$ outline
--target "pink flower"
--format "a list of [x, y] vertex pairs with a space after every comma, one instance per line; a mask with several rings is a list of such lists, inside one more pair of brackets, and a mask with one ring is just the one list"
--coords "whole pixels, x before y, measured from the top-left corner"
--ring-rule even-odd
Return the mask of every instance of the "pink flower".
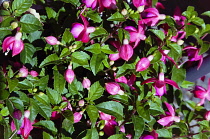
[[[177, 36], [172, 36], [171, 41], [176, 42], [180, 45], [182, 45], [183, 44], [183, 40], [181, 39], [185, 38], [186, 34], [186, 32], [184, 31], [178, 31], [176, 35]], [[181, 41], [182, 43], [178, 43]]]
[[137, 63], [136, 66], [136, 71], [140, 71], [138, 72], [146, 70], [150, 65], [150, 60], [151, 62], [154, 57], [155, 56], [151, 55], [147, 58], [145, 58], [145, 57], [140, 59]]
[[203, 60], [203, 56], [201, 55], [199, 55], [199, 50], [201, 50], [197, 48], [192, 46], [187, 46], [181, 50], [186, 50], [187, 55], [189, 60], [187, 61], [199, 61], [198, 67], [197, 70], [199, 69], [202, 64]]
[[132, 0], [133, 4], [138, 10], [140, 12], [142, 12], [143, 11], [146, 4], [146, 0]]
[[[31, 131], [33, 128], [33, 126], [32, 125], [36, 122], [31, 122], [29, 118], [30, 114], [30, 111], [28, 110], [26, 110], [24, 114], [24, 120], [23, 118], [22, 124], [20, 128], [17, 133], [17, 134], [21, 134], [22, 135], [24, 139], [28, 139], [29, 136]], [[13, 120], [11, 123], [11, 129], [13, 132], [16, 128]]]
[[82, 117], [83, 112], [82, 111], [80, 112], [76, 112], [72, 115], [74, 115], [74, 123], [76, 123], [80, 121]]
[[8, 37], [5, 39], [4, 40], [2, 44], [3, 52], [7, 51], [6, 55], [11, 49], [12, 51], [12, 56], [18, 55], [24, 48], [24, 44], [22, 40], [21, 41], [22, 34], [21, 32], [17, 32], [15, 36], [13, 37]]
[[80, 23], [74, 23], [73, 26], [71, 30], [71, 32], [76, 40], [79, 41], [81, 41], [85, 43], [89, 42], [90, 38], [89, 39], [89, 34], [95, 31], [95, 27], [89, 27], [89, 23], [83, 15], [80, 15], [83, 21], [84, 25]]
[[115, 82], [108, 82], [110, 83], [106, 83], [105, 86], [106, 90], [109, 94], [114, 95], [123, 93], [124, 92], [120, 89], [120, 85]]
[[160, 20], [164, 20], [165, 19], [165, 15], [163, 14], [159, 14], [159, 11], [155, 8], [147, 8], [149, 9], [145, 9], [144, 12], [143, 14], [142, 12], [143, 19], [144, 17], [143, 22], [149, 26], [155, 26], [158, 22]]
[[123, 60], [128, 61], [133, 55], [133, 48], [128, 44], [128, 40], [126, 38], [123, 42], [124, 46], [123, 44], [119, 49], [119, 55]]
[[90, 80], [88, 78], [84, 78], [82, 83], [83, 87], [89, 89], [91, 84]]
[[164, 126], [169, 126], [175, 121], [176, 122], [180, 122], [180, 117], [176, 116], [175, 115], [175, 111], [173, 107], [169, 104], [166, 102], [165, 103], [165, 104], [169, 111], [169, 116], [166, 116], [162, 118], [157, 121], [158, 123]]
[[46, 40], [48, 44], [52, 45], [56, 45], [61, 43], [57, 40], [58, 39], [53, 36], [47, 36], [49, 37], [45, 37], [45, 41]]
[[136, 43], [134, 45], [134, 49], [140, 42], [140, 40], [145, 40], [146, 38], [146, 36], [144, 34], [144, 29], [141, 19], [138, 23], [138, 31], [135, 27], [131, 26], [126, 26], [125, 29], [127, 31], [130, 33], [130, 42], [132, 43]]
[[178, 90], [179, 88], [176, 82], [174, 82], [174, 81], [164, 77], [164, 73], [162, 72], [160, 73], [159, 74], [159, 78], [150, 78], [142, 82], [141, 85], [145, 84], [146, 83], [154, 82], [153, 85], [155, 87], [156, 93], [155, 95], [159, 96], [163, 96], [166, 92], [166, 83], [171, 85], [177, 88]]
[[33, 70], [29, 72], [30, 75], [34, 77], [37, 77], [39, 74], [35, 71]]
[[180, 9], [178, 6], [175, 8], [174, 14], [173, 18], [174, 16], [174, 19], [179, 26], [184, 26], [185, 24], [185, 22], [183, 22], [187, 19], [186, 18], [184, 15], [183, 17]]
[[19, 71], [19, 75], [18, 73], [19, 77], [27, 77], [28, 75], [28, 70], [24, 65]]
[[206, 99], [210, 101], [210, 77], [208, 81], [208, 86], [207, 90], [204, 88], [200, 86], [195, 86], [195, 89], [193, 91], [194, 96], [197, 98], [201, 99], [199, 103], [197, 104], [200, 106], [204, 104], [205, 100]]
[[154, 129], [151, 133], [151, 135], [144, 135], [139, 138], [141, 139], [158, 139], [158, 135], [155, 131]]
[[210, 121], [210, 111], [207, 111], [204, 116], [207, 121]]
[[65, 73], [64, 77], [65, 75], [65, 80], [69, 83], [71, 84], [73, 81], [75, 77], [74, 70], [73, 72], [72, 67], [73, 66], [69, 65], [67, 71], [66, 69]]
[[[162, 55], [161, 59], [159, 59], [165, 63], [166, 61], [166, 56]], [[163, 50], [162, 52], [166, 55], [171, 51], [169, 50]]]
[[116, 78], [116, 73], [114, 73], [115, 81], [121, 83], [125, 83], [126, 85], [128, 81], [127, 80], [125, 76], [123, 76]]

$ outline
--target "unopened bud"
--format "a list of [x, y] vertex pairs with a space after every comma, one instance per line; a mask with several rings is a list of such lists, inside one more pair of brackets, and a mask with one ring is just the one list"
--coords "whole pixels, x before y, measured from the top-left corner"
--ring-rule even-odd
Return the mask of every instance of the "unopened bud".
[[72, 48], [74, 49], [71, 49], [71, 52], [75, 52], [76, 49]]
[[56, 45], [61, 43], [57, 40], [58, 39], [53, 36], [47, 36], [49, 37], [45, 37], [46, 42], [51, 45]]
[[134, 10], [133, 9], [130, 13], [130, 14], [134, 14]]
[[99, 136], [104, 136], [104, 132], [102, 131], [100, 131], [99, 134]]
[[126, 14], [127, 16], [128, 11], [125, 9], [124, 8], [121, 12], [121, 14], [125, 16]]
[[89, 89], [91, 84], [90, 80], [88, 78], [84, 78], [82, 84], [84, 88]]
[[39, 89], [35, 88], [33, 90], [34, 93], [38, 91], [37, 90]]
[[9, 8], [9, 1], [5, 1], [3, 2], [3, 6], [6, 10], [7, 9]]
[[114, 64], [114, 61], [110, 61], [109, 64], [112, 65]]
[[74, 47], [72, 48], [75, 48], [76, 50], [77, 46], [76, 44], [72, 46]]
[[160, 20], [164, 20], [166, 17], [166, 15], [164, 14], [160, 14], [159, 17]]
[[210, 121], [210, 111], [208, 111], [204, 114], [206, 115], [204, 116], [207, 121]]
[[112, 70], [115, 71], [117, 70], [117, 67], [113, 67]]
[[73, 48], [73, 46], [69, 46], [69, 50], [72, 50]]
[[18, 27], [18, 23], [16, 22], [12, 22], [11, 25], [12, 29], [14, 29]]
[[83, 107], [85, 103], [84, 100], [80, 100], [78, 103], [79, 106], [82, 107]]
[[105, 125], [100, 125], [99, 129], [102, 130], [103, 129]]
[[180, 40], [177, 41], [178, 46], [179, 45], [181, 45], [185, 42], [184, 41], [180, 39]]
[[137, 9], [140, 13], [144, 11], [144, 9], [145, 5], [141, 5], [143, 6], [139, 6]]

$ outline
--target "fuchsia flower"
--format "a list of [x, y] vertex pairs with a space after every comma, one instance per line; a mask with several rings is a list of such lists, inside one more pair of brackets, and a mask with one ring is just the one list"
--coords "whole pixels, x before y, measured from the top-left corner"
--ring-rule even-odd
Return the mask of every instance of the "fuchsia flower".
[[164, 20], [166, 16], [163, 14], [159, 14], [159, 11], [155, 8], [148, 8], [147, 10], [146, 8], [142, 14], [143, 18], [144, 18], [143, 21], [144, 23], [150, 26], [155, 26], [158, 22], [160, 20]]
[[141, 139], [158, 139], [158, 135], [155, 131], [154, 129], [151, 133], [151, 135], [144, 135], [139, 138]]
[[200, 106], [204, 104], [205, 100], [206, 99], [210, 101], [210, 77], [208, 81], [208, 86], [207, 90], [204, 88], [200, 86], [195, 86], [195, 89], [193, 91], [194, 96], [197, 98], [201, 99], [199, 103], [197, 104]]
[[180, 9], [178, 6], [175, 8], [174, 15], [174, 17], [173, 15], [175, 22], [176, 20], [176, 24], [180, 26], [184, 26], [185, 25], [184, 20], [185, 22], [186, 18], [184, 15], [183, 17]]
[[202, 64], [203, 60], [203, 56], [201, 55], [199, 55], [199, 50], [201, 49], [191, 46], [185, 46], [187, 47], [183, 48], [184, 51], [185, 49], [189, 60], [187, 60], [192, 62], [193, 61], [199, 61], [198, 67], [197, 70], [199, 69]]
[[72, 115], [74, 115], [74, 123], [76, 123], [80, 121], [82, 117], [83, 112], [82, 111], [80, 112], [76, 112]]
[[130, 47], [128, 40], [126, 39], [124, 39], [123, 44], [119, 49], [119, 55], [123, 60], [128, 61], [133, 55], [133, 49], [131, 45]]
[[[31, 122], [29, 118], [30, 114], [30, 111], [28, 110], [26, 110], [24, 114], [24, 118], [22, 122], [22, 124], [20, 128], [17, 133], [17, 134], [21, 134], [24, 139], [28, 139], [29, 136], [31, 131], [33, 128], [33, 126], [32, 125], [36, 122]], [[12, 131], [16, 130], [16, 128], [13, 120], [11, 123], [11, 129]]]
[[89, 27], [89, 23], [83, 15], [80, 15], [81, 19], [82, 18], [84, 25], [80, 23], [74, 23], [72, 28], [71, 31], [72, 34], [77, 41], [83, 41], [81, 42], [85, 43], [89, 42], [90, 39], [89, 34], [95, 31], [95, 27]]
[[[120, 59], [119, 51], [118, 53], [112, 54], [109, 55], [109, 59], [112, 61], [116, 61], [116, 60]], [[118, 51], [120, 47], [121, 46], [119, 41], [110, 41], [109, 43], [114, 46]]]
[[90, 80], [89, 79], [85, 77], [83, 80], [82, 84], [84, 88], [85, 88], [89, 89], [91, 84]]
[[146, 36], [144, 34], [144, 27], [142, 23], [142, 21], [138, 21], [138, 31], [135, 27], [131, 26], [126, 26], [125, 29], [127, 31], [130, 33], [130, 41], [131, 43], [135, 43], [134, 45], [134, 49], [140, 42], [140, 40], [145, 40], [146, 38]]
[[153, 85], [155, 87], [156, 93], [155, 95], [159, 96], [163, 96], [166, 92], [166, 83], [171, 85], [177, 88], [178, 90], [179, 88], [176, 82], [174, 82], [174, 81], [164, 77], [164, 73], [162, 72], [160, 73], [159, 74], [159, 78], [150, 78], [142, 82], [141, 85], [145, 84], [146, 83], [154, 82]]
[[169, 104], [166, 102], [165, 103], [165, 104], [167, 108], [169, 111], [168, 113], [167, 111], [167, 116], [166, 116], [162, 118], [157, 121], [158, 123], [164, 126], [169, 126], [175, 121], [176, 122], [180, 122], [180, 117], [176, 116], [175, 115], [175, 111], [173, 107]]
[[116, 9], [117, 8], [116, 4], [116, 0], [83, 0], [83, 3], [85, 3], [86, 7], [91, 8], [94, 10], [98, 7], [99, 7], [99, 12], [101, 12], [105, 9], [103, 8], [112, 9]]
[[207, 121], [210, 121], [210, 111], [207, 111], [204, 116]]
[[142, 12], [143, 11], [146, 4], [146, 0], [132, 0], [133, 4], [138, 10], [140, 12]]
[[112, 95], [123, 94], [124, 93], [121, 89], [119, 84], [115, 82], [108, 82], [110, 83], [106, 83], [105, 86], [107, 92]]
[[28, 73], [28, 69], [24, 66], [19, 70], [19, 75], [18, 73], [19, 77], [27, 77], [29, 72]]
[[119, 125], [118, 124], [115, 120], [115, 117], [112, 116], [104, 113], [103, 112], [99, 112], [100, 114], [100, 118], [101, 120], [105, 120], [105, 125], [103, 129], [104, 133], [108, 136], [110, 136], [114, 134], [115, 134], [115, 126]]
[[15, 36], [13, 37], [8, 37], [5, 39], [4, 40], [2, 44], [3, 52], [7, 51], [6, 54], [11, 50], [12, 50], [12, 56], [19, 55], [17, 54], [21, 53], [24, 48], [24, 44], [22, 40], [21, 41], [22, 34], [21, 32], [17, 32]]
[[147, 58], [145, 57], [140, 59], [137, 63], [136, 66], [136, 71], [140, 71], [138, 72], [146, 70], [150, 65], [150, 60], [151, 62], [154, 57], [155, 56], [151, 55]]
[[49, 37], [45, 37], [45, 41], [46, 40], [48, 44], [52, 45], [56, 45], [61, 43], [57, 40], [58, 39], [53, 36], [47, 36]]
[[33, 70], [29, 72], [30, 75], [34, 77], [37, 77], [39, 74], [35, 71]]
[[73, 66], [69, 65], [67, 71], [66, 69], [65, 73], [64, 77], [65, 75], [65, 80], [69, 83], [71, 84], [73, 81], [75, 77], [74, 70], [73, 72], [72, 67]]
[[176, 35], [177, 36], [172, 36], [171, 41], [176, 42], [180, 45], [182, 45], [184, 41], [181, 39], [185, 38], [186, 34], [186, 32], [184, 31], [178, 31]]

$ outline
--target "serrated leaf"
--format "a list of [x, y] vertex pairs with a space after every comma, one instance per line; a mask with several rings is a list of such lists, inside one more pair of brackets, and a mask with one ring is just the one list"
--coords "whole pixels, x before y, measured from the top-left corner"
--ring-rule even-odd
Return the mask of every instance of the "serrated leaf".
[[15, 10], [15, 13], [19, 14], [19, 15], [25, 12], [32, 6], [32, 2], [34, 1], [31, 0], [14, 0], [12, 4], [12, 8], [14, 12]]
[[31, 105], [35, 105], [36, 106], [36, 110], [38, 110], [39, 114], [43, 116], [44, 118], [48, 120], [49, 119], [50, 119], [52, 111], [52, 108], [48, 106], [44, 105], [41, 103], [37, 101], [33, 101]]
[[104, 60], [105, 56], [104, 54], [93, 54], [93, 55], [90, 61], [90, 66], [91, 70], [95, 76], [101, 69], [102, 71], [103, 67], [102, 61]]
[[26, 90], [34, 88], [33, 87], [33, 83], [26, 79], [18, 83], [18, 88], [23, 89], [21, 90]]
[[88, 100], [92, 100], [93, 101], [101, 97], [104, 91], [104, 89], [100, 84], [98, 80], [96, 83], [95, 81], [95, 83], [91, 85], [88, 95]]
[[20, 20], [21, 26], [22, 31], [26, 33], [30, 33], [38, 30], [42, 28], [42, 26], [40, 22], [34, 15], [30, 14], [26, 14], [22, 16]]
[[194, 86], [196, 84], [193, 82], [187, 81], [183, 81], [181, 85], [182, 88], [188, 88]]
[[42, 120], [38, 122], [37, 121], [34, 125], [33, 123], [33, 126], [45, 129], [45, 130], [53, 135], [55, 135], [57, 132], [57, 128], [56, 130], [55, 125], [52, 121], [46, 120]]
[[48, 133], [43, 131], [43, 135], [42, 133], [43, 139], [54, 139], [54, 137], [49, 134]]
[[98, 37], [103, 36], [109, 35], [108, 34], [108, 32], [104, 29], [105, 28], [100, 27], [96, 28], [96, 30], [92, 33], [90, 34], [90, 38]]
[[12, 92], [18, 84], [19, 80], [15, 78], [16, 79], [9, 79], [8, 77], [7, 81], [8, 79], [9, 91], [10, 92]]
[[47, 86], [49, 78], [49, 75], [45, 76], [39, 79], [39, 80], [40, 81], [33, 86], [38, 86], [40, 90], [44, 91]]
[[19, 98], [15, 97], [10, 97], [9, 99], [12, 103], [14, 107], [22, 111], [24, 110], [24, 106], [23, 103]]
[[99, 43], [96, 43], [91, 45], [87, 47], [86, 46], [84, 50], [88, 51], [94, 54], [100, 54], [101, 52], [101, 48]]
[[182, 54], [182, 50], [181, 46], [175, 43], [170, 43], [172, 44], [169, 44], [170, 49], [171, 48], [179, 54]]
[[110, 45], [105, 45], [101, 47], [101, 51], [107, 54], [114, 54], [117, 53], [112, 50]]
[[194, 17], [196, 18], [191, 19], [192, 22], [197, 25], [203, 27], [201, 28], [205, 28], [205, 23], [203, 19], [199, 17]]
[[10, 94], [7, 90], [0, 90], [0, 100], [4, 100], [8, 98]]
[[74, 40], [74, 38], [70, 31], [69, 30], [71, 29], [66, 28], [63, 34], [62, 39], [62, 43], [68, 44], [69, 43]]
[[63, 75], [58, 72], [60, 71], [55, 70], [53, 71], [54, 79], [54, 89], [60, 94], [62, 94], [64, 90], [65, 86], [66, 80], [65, 80]]
[[50, 102], [52, 105], [56, 105], [60, 103], [62, 99], [61, 96], [57, 91], [50, 88], [48, 88], [46, 89], [47, 95], [49, 98]]
[[202, 15], [209, 16], [210, 18], [210, 11], [207, 11], [201, 14]]
[[96, 104], [97, 109], [98, 109], [103, 112], [107, 114], [113, 115], [113, 116], [117, 118], [118, 121], [122, 120], [124, 115], [123, 110], [124, 106], [118, 102], [112, 101], [109, 101], [101, 103], [97, 105]]
[[209, 50], [210, 46], [210, 45], [207, 41], [206, 43], [204, 42], [202, 46], [201, 44], [201, 47], [199, 51], [199, 55], [201, 55]]
[[72, 62], [76, 63], [80, 65], [88, 65], [88, 61], [90, 58], [90, 56], [86, 53], [82, 51], [78, 51], [80, 52], [76, 52], [72, 53], [71, 58], [72, 56]]
[[81, 139], [99, 139], [99, 136], [97, 131], [96, 128], [91, 128], [93, 129], [87, 129], [87, 133], [85, 137]]
[[137, 106], [137, 111], [139, 115], [140, 116], [148, 121], [150, 121], [150, 116], [149, 107], [147, 106], [138, 106], [137, 104], [136, 108]]
[[82, 83], [78, 81], [76, 80], [78, 79], [74, 79], [72, 83], [70, 84], [68, 84], [68, 87], [69, 93], [70, 91], [72, 95], [76, 95], [80, 93], [78, 92], [83, 90], [83, 88]]
[[98, 12], [92, 11], [88, 11], [87, 13], [87, 17], [94, 21], [94, 22], [98, 23], [102, 22], [102, 21], [101, 17], [100, 17]]
[[127, 63], [123, 64], [124, 65], [118, 68], [116, 79], [117, 78], [124, 75], [128, 72], [133, 69], [135, 69], [135, 65], [133, 63], [129, 64], [125, 64]]
[[98, 111], [98, 109], [93, 105], [88, 105], [86, 109], [88, 115], [91, 121], [92, 125], [90, 126], [95, 127], [95, 125], [99, 116]]
[[168, 131], [170, 130], [164, 129], [159, 129], [155, 131], [158, 133], [158, 137], [168, 138], [172, 138], [172, 132]]
[[123, 139], [123, 134], [116, 134], [111, 136], [107, 139]]
[[26, 43], [25, 42], [25, 47], [21, 53], [20, 54], [20, 59], [23, 64], [26, 64], [27, 63], [32, 65], [33, 66], [36, 64], [33, 62], [33, 58], [34, 54], [36, 51], [35, 47], [33, 45]]
[[126, 21], [126, 20], [122, 14], [118, 12], [116, 12], [106, 20], [111, 21]]
[[195, 33], [196, 29], [196, 26], [194, 25], [186, 25], [185, 28], [186, 33], [186, 37], [187, 37]]
[[61, 53], [60, 56], [60, 58], [70, 55], [70, 52], [68, 48], [64, 48]]
[[128, 105], [129, 103], [128, 96], [126, 95], [111, 95], [107, 98], [119, 101], [124, 104]]
[[55, 19], [57, 15], [57, 14], [53, 9], [49, 7], [45, 7], [45, 8], [47, 15], [48, 19], [53, 18]]
[[144, 130], [144, 126], [145, 124], [143, 118], [137, 116], [133, 116], [132, 119], [133, 125], [134, 123], [134, 128], [135, 134], [134, 139], [139, 139]]
[[[36, 32], [29, 33], [28, 38], [27, 38], [29, 41], [31, 43], [36, 40], [40, 39], [42, 37], [40, 37], [42, 33], [42, 31], [34, 31]], [[26, 44], [26, 43], [25, 42], [25, 44]], [[25, 48], [24, 47], [24, 49], [25, 49]]]
[[37, 100], [44, 105], [49, 106], [50, 108], [50, 103], [49, 99], [47, 95], [41, 92], [42, 93], [37, 94], [34, 96], [36, 100]]
[[172, 70], [172, 75], [171, 80], [175, 81], [178, 85], [181, 85], [184, 80], [186, 77], [186, 70], [184, 69], [179, 69], [174, 66]]
[[72, 122], [74, 122], [74, 116], [72, 111], [70, 110], [66, 110], [62, 112], [62, 114], [64, 117]]
[[69, 137], [74, 131], [73, 121], [72, 123], [70, 120], [66, 119], [64, 119], [62, 123], [62, 129], [63, 131], [68, 133]]
[[79, 0], [60, 0], [67, 3], [70, 3], [76, 7], [80, 6], [81, 2], [80, 4]]
[[52, 64], [54, 64], [58, 63], [59, 57], [58, 58], [57, 54], [52, 54], [48, 56], [41, 62], [41, 63], [39, 67], [42, 68], [45, 66]]
[[164, 35], [163, 31], [159, 30], [151, 29], [149, 30], [154, 33], [157, 37], [163, 41], [165, 38], [165, 33]]

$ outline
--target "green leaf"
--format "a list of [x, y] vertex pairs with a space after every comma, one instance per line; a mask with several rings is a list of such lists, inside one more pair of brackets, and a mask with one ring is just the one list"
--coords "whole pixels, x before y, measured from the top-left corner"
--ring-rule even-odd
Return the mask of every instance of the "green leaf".
[[171, 80], [175, 81], [178, 85], [181, 85], [184, 80], [186, 77], [186, 70], [184, 69], [179, 69], [174, 66], [172, 70], [172, 75]]
[[88, 61], [90, 58], [90, 56], [86, 53], [82, 51], [78, 51], [80, 52], [76, 52], [72, 53], [71, 58], [72, 56], [72, 62], [76, 63], [80, 65], [88, 65]]
[[49, 98], [50, 102], [52, 105], [56, 105], [60, 103], [62, 99], [61, 96], [57, 91], [50, 88], [48, 88], [46, 89], [47, 95]]
[[94, 32], [90, 34], [90, 38], [99, 37], [108, 35], [108, 33], [105, 29], [101, 27], [97, 27], [95, 31]]
[[158, 133], [158, 137], [168, 138], [172, 138], [172, 132], [168, 131], [170, 130], [164, 129], [159, 129], [155, 131]]
[[123, 139], [123, 134], [116, 134], [111, 136], [107, 139]]
[[164, 35], [163, 31], [159, 30], [151, 29], [149, 30], [154, 33], [157, 37], [163, 41], [165, 38], [165, 33]]
[[88, 105], [86, 109], [88, 115], [91, 121], [92, 125], [90, 126], [95, 127], [95, 125], [99, 116], [98, 111], [98, 109], [93, 105]]
[[146, 106], [142, 106], [138, 105], [135, 107], [137, 107], [137, 111], [139, 115], [140, 116], [148, 121], [150, 121], [150, 115], [149, 108], [146, 104]]
[[34, 96], [36, 100], [37, 100], [41, 103], [47, 106], [50, 106], [50, 102], [48, 96], [42, 92], [39, 93]]
[[10, 94], [7, 90], [0, 90], [0, 100], [4, 100], [8, 98]]
[[118, 102], [112, 101], [106, 101], [108, 102], [104, 102], [97, 105], [96, 106], [99, 110], [107, 114], [113, 115], [113, 116], [117, 118], [118, 121], [122, 120], [124, 115], [123, 110], [124, 106]]
[[9, 79], [8, 77], [7, 81], [8, 79], [9, 92], [15, 91], [14, 90], [15, 88], [18, 84], [19, 80], [15, 78], [13, 79]]
[[24, 110], [24, 106], [23, 103], [19, 98], [15, 97], [10, 97], [9, 99], [15, 108], [16, 108], [22, 111]]
[[70, 52], [68, 48], [64, 48], [61, 53], [60, 56], [60, 58], [65, 57], [71, 54], [70, 53]]
[[120, 95], [116, 94], [118, 95], [110, 95], [108, 98], [110, 99], [119, 101], [124, 104], [127, 105], [129, 104], [128, 96], [126, 95]]
[[42, 120], [32, 125], [35, 127], [37, 127], [45, 129], [45, 130], [53, 135], [55, 135], [57, 132], [57, 128], [56, 130], [55, 125], [52, 121], [46, 120]]
[[91, 70], [95, 76], [99, 71], [103, 70], [103, 66], [102, 61], [104, 60], [105, 56], [104, 54], [93, 54], [93, 55], [90, 61], [90, 66]]
[[23, 90], [33, 89], [33, 83], [26, 79], [18, 83], [18, 88], [22, 89]]
[[21, 26], [22, 31], [26, 33], [30, 33], [38, 30], [42, 28], [42, 26], [40, 22], [34, 15], [30, 14], [26, 14], [22, 16], [20, 20]]
[[199, 51], [199, 55], [201, 55], [209, 50], [210, 46], [210, 44], [208, 42], [204, 42], [202, 46], [201, 44], [201, 47]]
[[15, 15], [16, 13], [20, 15], [21, 14], [25, 12], [32, 6], [32, 2], [34, 1], [31, 0], [14, 0], [12, 4], [12, 10], [15, 11]]
[[74, 40], [74, 38], [70, 31], [70, 29], [66, 28], [63, 34], [62, 39], [62, 43], [66, 42], [64, 43], [67, 44]]
[[79, 81], [77, 81], [76, 77], [71, 84], [68, 84], [68, 89], [70, 93], [71, 91], [72, 96], [73, 95], [79, 94], [79, 91], [82, 91], [83, 89], [82, 83]]
[[104, 91], [104, 89], [100, 84], [98, 80], [96, 83], [95, 81], [95, 83], [91, 85], [88, 95], [88, 100], [92, 100], [93, 101], [101, 97]]
[[194, 17], [196, 18], [191, 19], [192, 22], [197, 25], [203, 27], [201, 28], [205, 28], [205, 23], [203, 19], [199, 17]]
[[43, 135], [42, 133], [43, 137], [43, 139], [54, 139], [54, 137], [49, 134], [48, 133], [43, 131]]
[[8, 116], [9, 115], [9, 111], [7, 107], [4, 107], [3, 110], [2, 108], [0, 112], [2, 116]]
[[72, 122], [74, 122], [74, 116], [72, 111], [70, 110], [66, 110], [62, 112], [62, 114], [64, 117]]
[[120, 77], [124, 75], [128, 72], [129, 72], [133, 69], [135, 69], [135, 65], [133, 63], [129, 64], [125, 64], [127, 63], [124, 64], [120, 67], [118, 69], [116, 78]]
[[45, 7], [45, 8], [47, 15], [48, 19], [53, 18], [55, 19], [57, 15], [57, 14], [53, 9], [49, 7]]
[[48, 74], [47, 76], [45, 76], [39, 79], [39, 82], [34, 85], [37, 86], [38, 86], [40, 90], [44, 91], [46, 88], [48, 84], [49, 76]]
[[94, 11], [89, 10], [91, 11], [86, 12], [88, 18], [89, 18], [95, 22], [97, 23], [101, 23], [102, 21], [101, 17], [100, 17], [98, 12]]
[[20, 59], [23, 64], [26, 64], [27, 63], [32, 65], [33, 66], [36, 64], [33, 62], [33, 58], [35, 51], [36, 53], [36, 48], [32, 45], [28, 43], [25, 43], [25, 48], [23, 50], [20, 54]]
[[186, 81], [186, 80], [182, 82], [181, 87], [184, 88], [188, 88], [194, 86], [196, 84], [194, 82]]
[[170, 49], [171, 48], [179, 54], [182, 54], [182, 50], [181, 46], [175, 43], [170, 43], [172, 44], [169, 44]]
[[62, 132], [63, 132], [67, 133], [66, 132], [70, 135], [67, 136], [70, 136], [74, 131], [73, 121], [72, 123], [70, 120], [66, 119], [64, 119], [62, 123]]
[[59, 57], [58, 58], [57, 54], [53, 53], [55, 54], [52, 54], [48, 56], [43, 60], [45, 61], [42, 61], [39, 67], [41, 68], [48, 65], [53, 64], [54, 64], [58, 63]]
[[145, 124], [143, 118], [137, 116], [133, 116], [132, 119], [133, 125], [134, 123], [134, 128], [135, 134], [134, 139], [139, 139], [144, 130], [144, 126]]
[[196, 30], [196, 26], [194, 25], [186, 25], [185, 28], [186, 33], [186, 37], [187, 37], [194, 34]]
[[106, 20], [111, 21], [126, 21], [126, 20], [122, 14], [118, 12], [116, 12]]
[[207, 11], [201, 14], [202, 15], [209, 16], [210, 18], [210, 11]]
[[99, 139], [99, 136], [97, 131], [96, 128], [91, 128], [93, 129], [87, 129], [87, 133], [85, 137], [81, 139]]
[[70, 3], [76, 7], [80, 6], [82, 4], [78, 1], [80, 0], [60, 0], [66, 3]]
[[[42, 31], [34, 31], [36, 32], [29, 33], [28, 38], [27, 38], [29, 41], [31, 43], [36, 40], [40, 39], [41, 37]], [[26, 44], [26, 43], [25, 42], [25, 44]], [[25, 49], [25, 48], [24, 47], [24, 49]]]
[[94, 54], [100, 54], [101, 52], [101, 48], [99, 43], [96, 43], [91, 45], [87, 47], [86, 46], [84, 50], [88, 51]]
[[108, 45], [105, 45], [101, 47], [101, 51], [107, 54], [115, 54], [117, 52], [114, 52], [110, 47], [112, 46]]
[[60, 71], [55, 70], [53, 71], [54, 77], [54, 89], [60, 94], [62, 94], [65, 88], [65, 84], [66, 82], [63, 75], [58, 72]]
[[126, 39], [130, 40], [130, 36], [129, 32], [121, 28], [118, 30], [118, 36], [121, 43], [122, 44], [123, 44], [123, 40]]
[[150, 112], [151, 114], [155, 116], [162, 114], [164, 114], [164, 111], [161, 105], [159, 105], [161, 104], [156, 102], [150, 101], [149, 100]]

